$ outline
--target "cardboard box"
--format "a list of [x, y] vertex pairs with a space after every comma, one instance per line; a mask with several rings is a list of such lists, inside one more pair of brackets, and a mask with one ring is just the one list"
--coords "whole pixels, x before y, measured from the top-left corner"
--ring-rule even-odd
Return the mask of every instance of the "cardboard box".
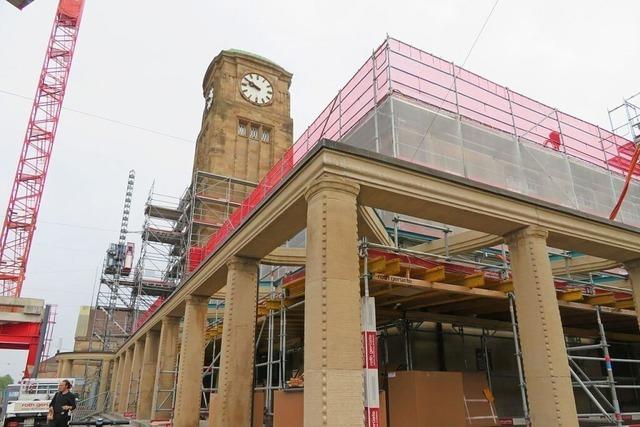
[[464, 401], [463, 380], [462, 372], [401, 371], [389, 373], [388, 380], [389, 394], [388, 399], [389, 419], [391, 427], [467, 427], [466, 413]]
[[[294, 389], [289, 391], [278, 390], [274, 392], [274, 427], [303, 427], [304, 397], [303, 389]], [[380, 427], [387, 427], [387, 408], [386, 395], [384, 391], [380, 391]]]
[[[255, 391], [254, 394], [252, 427], [263, 427], [265, 398], [265, 394], [264, 391]], [[211, 393], [210, 397], [209, 406], [209, 415], [208, 426], [213, 427], [215, 423], [213, 422], [217, 408], [218, 402], [218, 398], [217, 393]]]
[[290, 391], [279, 390], [274, 392], [274, 427], [303, 427], [304, 394], [302, 389], [293, 389]]
[[382, 389], [379, 394], [380, 416], [380, 427], [386, 427], [387, 425], [387, 417], [388, 419], [387, 410], [387, 403], [386, 392]]

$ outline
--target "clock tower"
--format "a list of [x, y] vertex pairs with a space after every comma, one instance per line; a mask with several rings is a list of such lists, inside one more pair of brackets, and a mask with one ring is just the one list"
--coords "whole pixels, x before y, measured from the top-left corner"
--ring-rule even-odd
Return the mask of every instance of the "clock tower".
[[292, 144], [293, 121], [290, 116], [290, 100], [289, 89], [293, 75], [268, 59], [248, 52], [233, 49], [223, 51], [214, 58], [204, 75], [203, 94], [205, 99], [201, 130], [197, 139], [193, 171], [193, 184], [195, 199], [193, 207], [191, 244], [201, 246], [208, 240], [209, 236], [219, 228], [226, 218], [251, 191]]

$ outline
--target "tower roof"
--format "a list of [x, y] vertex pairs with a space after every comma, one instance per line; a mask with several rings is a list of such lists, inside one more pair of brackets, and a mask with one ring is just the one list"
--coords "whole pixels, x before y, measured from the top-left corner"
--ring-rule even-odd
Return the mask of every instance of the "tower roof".
[[247, 58], [275, 69], [279, 71], [291, 79], [292, 74], [276, 63], [263, 56], [250, 52], [239, 49], [227, 49], [221, 51], [211, 62], [205, 74], [203, 82], [203, 89], [207, 82], [209, 75], [212, 70], [214, 65], [224, 56], [231, 57], [242, 57]]
[[254, 53], [239, 49], [231, 48], [233, 49], [228, 49], [221, 52], [223, 52], [231, 55], [242, 56], [247, 56], [260, 61], [266, 62], [270, 64], [275, 67], [283, 69], [277, 64], [269, 59], [263, 56]]

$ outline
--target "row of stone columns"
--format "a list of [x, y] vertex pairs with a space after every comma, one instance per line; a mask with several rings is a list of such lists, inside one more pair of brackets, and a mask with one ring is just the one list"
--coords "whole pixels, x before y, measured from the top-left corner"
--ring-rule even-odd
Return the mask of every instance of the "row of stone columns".
[[[304, 426], [363, 425], [363, 378], [361, 344], [359, 265], [357, 251], [357, 185], [338, 177], [322, 177], [307, 190], [307, 251], [304, 336], [305, 367]], [[532, 426], [578, 426], [562, 325], [546, 243], [547, 232], [535, 225], [504, 236], [509, 246]], [[228, 271], [218, 391], [218, 407], [210, 426], [250, 426], [252, 410], [258, 260], [235, 257], [228, 264]], [[166, 419], [171, 412], [170, 391], [174, 383], [180, 318], [163, 318], [160, 332], [151, 331], [134, 343], [115, 360], [111, 390], [115, 393], [114, 409], [123, 412], [131, 406], [131, 384], [140, 383], [136, 409], [139, 418]], [[201, 395], [208, 296], [192, 296], [186, 298], [178, 367], [174, 414], [174, 426], [198, 426]], [[640, 296], [640, 262], [630, 269], [635, 294]]]
[[179, 329], [179, 317], [168, 317], [162, 321], [161, 330], [151, 330], [121, 353], [115, 360], [110, 386], [112, 397], [110, 410], [120, 413], [134, 412], [137, 419], [169, 419], [173, 408], [172, 389], [174, 385]]

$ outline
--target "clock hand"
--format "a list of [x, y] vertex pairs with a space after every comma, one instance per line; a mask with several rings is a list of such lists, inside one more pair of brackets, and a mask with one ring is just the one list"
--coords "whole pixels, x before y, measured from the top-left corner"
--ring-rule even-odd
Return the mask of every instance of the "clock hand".
[[246, 82], [252, 87], [258, 90], [260, 90], [260, 87], [258, 86], [254, 83], [248, 79], [245, 79]]

